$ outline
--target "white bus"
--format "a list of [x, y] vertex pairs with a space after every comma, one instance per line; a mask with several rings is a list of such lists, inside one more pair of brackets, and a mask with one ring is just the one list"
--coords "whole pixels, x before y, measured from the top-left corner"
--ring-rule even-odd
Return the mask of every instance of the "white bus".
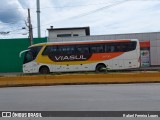
[[33, 45], [28, 48], [28, 49], [21, 52], [20, 55], [24, 52], [25, 52], [23, 65], [23, 72], [26, 73], [39, 73], [46, 74], [52, 72], [64, 72], [85, 71], [96, 71], [101, 72], [105, 70], [103, 69], [112, 70], [118, 70], [134, 68], [138, 68], [140, 65], [140, 48], [139, 41], [136, 39], [131, 39], [125, 40], [121, 39], [123, 40], [106, 40], [90, 41], [86, 41], [64, 42], [58, 42], [42, 43]]

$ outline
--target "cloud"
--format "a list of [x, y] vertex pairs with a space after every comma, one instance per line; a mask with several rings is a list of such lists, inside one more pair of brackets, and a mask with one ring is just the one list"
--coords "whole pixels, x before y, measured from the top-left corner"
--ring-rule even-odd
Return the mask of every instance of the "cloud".
[[160, 30], [160, 26], [158, 23], [158, 22], [160, 19], [160, 17], [157, 15], [160, 14], [160, 11], [158, 10], [152, 9], [160, 2], [147, 1], [149, 2], [143, 1], [134, 1], [130, 2], [127, 2], [123, 4], [107, 9], [102, 11], [105, 12], [105, 16], [100, 15], [96, 14], [93, 15], [98, 16], [99, 16], [99, 22], [95, 22], [92, 27], [91, 33], [100, 35], [101, 34], [113, 34], [128, 33], [147, 32], [156, 32]]
[[[160, 13], [160, 8], [156, 7], [160, 2], [160, 1], [142, 1], [140, 0], [124, 2], [122, 1], [126, 1], [124, 0], [105, 0], [101, 1], [95, 0], [76, 0], [72, 1], [68, 0], [60, 0], [52, 1], [54, 0], [50, 0], [45, 4], [41, 4], [41, 8], [46, 7], [46, 9], [41, 9], [41, 25], [42, 34], [43, 34], [45, 30], [51, 26], [51, 25], [55, 27], [71, 27], [90, 26], [91, 28], [91, 33], [92, 35], [113, 34], [123, 33], [138, 32], [150, 32], [157, 31], [159, 27], [156, 25], [160, 19], [159, 15]], [[113, 6], [103, 9], [100, 8], [102, 8], [109, 5], [113, 5]], [[114, 6], [113, 4], [118, 3], [116, 2], [123, 2]], [[76, 7], [71, 7], [71, 6], [75, 6]], [[101, 10], [98, 11], [98, 9], [101, 9]], [[157, 22], [152, 22], [155, 21]]]
[[1, 0], [0, 3], [1, 3], [0, 14], [0, 21], [4, 23], [9, 23], [7, 24], [12, 23], [14, 22], [12, 21], [16, 22], [19, 22], [23, 17], [23, 13], [24, 12], [20, 11], [20, 7], [21, 7], [18, 1], [14, 0]]
[[24, 8], [29, 8], [30, 5], [28, 1], [26, 0], [18, 0], [19, 4]]
[[[156, 0], [127, 0], [100, 0], [102, 1], [96, 0], [58, 0], [40, 0], [41, 14], [41, 30], [42, 36], [45, 36], [46, 29], [52, 26], [59, 28], [62, 27], [77, 27], [90, 26], [91, 32], [92, 35], [113, 34], [123, 33], [144, 32], [153, 32], [160, 31], [160, 27], [159, 23], [160, 19], [160, 11], [159, 4], [160, 6], [160, 1]], [[27, 21], [27, 12], [26, 8], [31, 8], [31, 17], [33, 28], [35, 38], [37, 35], [37, 23], [36, 4], [36, 0], [0, 0], [0, 4], [4, 3], [0, 10], [0, 28], [2, 28], [2, 24], [11, 22], [12, 20], [16, 20], [16, 22], [20, 21], [24, 16]], [[14, 24], [14, 29], [20, 27], [24, 27], [24, 22], [23, 26], [19, 24]], [[122, 1], [127, 1], [118, 5], [113, 5], [118, 2], [124, 2]], [[113, 6], [109, 7], [105, 7], [112, 4]], [[6, 8], [12, 9], [8, 11]]]

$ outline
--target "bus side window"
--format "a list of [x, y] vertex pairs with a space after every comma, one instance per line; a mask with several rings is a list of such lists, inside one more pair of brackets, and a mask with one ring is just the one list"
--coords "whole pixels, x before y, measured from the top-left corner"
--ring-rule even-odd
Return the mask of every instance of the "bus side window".
[[114, 51], [119, 52], [124, 52], [125, 51], [125, 47], [123, 43], [117, 43], [115, 47], [117, 49]]
[[126, 47], [125, 44], [122, 43], [121, 46], [121, 51], [119, 52], [125, 52], [126, 51]]
[[105, 47], [105, 52], [115, 52], [115, 45], [110, 44], [106, 44]]
[[42, 54], [43, 55], [49, 55], [47, 54], [54, 53], [55, 52], [56, 54], [57, 50], [57, 47], [55, 46], [47, 46], [44, 50]]
[[130, 48], [129, 44], [131, 43], [129, 42], [119, 42], [121, 43], [116, 43], [115, 46], [115, 52], [126, 52], [130, 49], [127, 48]]
[[125, 48], [124, 51], [124, 52], [128, 52], [136, 49], [136, 44], [138, 44], [134, 41], [132, 42], [128, 42], [124, 43]]
[[83, 54], [88, 54], [89, 52], [89, 45], [77, 45], [76, 48], [76, 53]]
[[91, 53], [103, 53], [104, 51], [104, 45], [100, 44], [98, 45], [90, 45], [90, 49]]
[[67, 46], [58, 46], [58, 53], [61, 54], [74, 54], [75, 52], [75, 46], [71, 45]]

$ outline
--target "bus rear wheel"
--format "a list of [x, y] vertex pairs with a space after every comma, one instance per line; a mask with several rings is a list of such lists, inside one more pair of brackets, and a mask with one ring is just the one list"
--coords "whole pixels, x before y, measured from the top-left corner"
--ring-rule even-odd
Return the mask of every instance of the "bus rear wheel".
[[42, 66], [39, 71], [40, 74], [49, 74], [50, 72], [49, 68], [46, 66]]
[[96, 72], [106, 72], [106, 65], [104, 64], [98, 64], [96, 67]]

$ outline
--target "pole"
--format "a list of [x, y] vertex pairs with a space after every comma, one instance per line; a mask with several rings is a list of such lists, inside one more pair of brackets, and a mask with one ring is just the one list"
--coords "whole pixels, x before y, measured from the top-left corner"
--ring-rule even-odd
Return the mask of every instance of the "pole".
[[37, 0], [37, 28], [38, 32], [37, 30], [38, 34], [38, 38], [42, 37], [41, 36], [40, 25], [40, 0]]
[[33, 43], [33, 34], [31, 21], [30, 13], [30, 9], [28, 9], [28, 19], [29, 27], [28, 25], [29, 29], [29, 33], [30, 45], [34, 44]]

